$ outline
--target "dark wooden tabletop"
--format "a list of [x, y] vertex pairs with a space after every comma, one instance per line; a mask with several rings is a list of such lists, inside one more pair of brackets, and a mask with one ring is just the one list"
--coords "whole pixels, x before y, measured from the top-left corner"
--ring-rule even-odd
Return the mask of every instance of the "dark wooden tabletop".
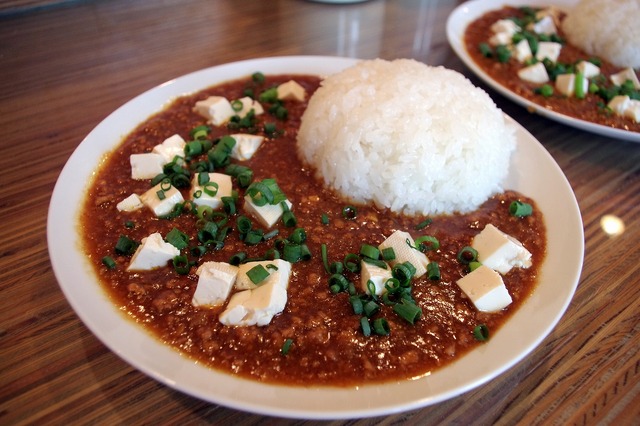
[[[64, 2], [45, 7], [0, 8], [0, 309], [0, 424], [312, 424], [316, 421], [271, 418], [214, 405], [173, 390], [136, 370], [105, 347], [82, 323], [65, 299], [52, 272], [46, 241], [46, 219], [51, 193], [63, 165], [81, 141], [108, 114], [133, 97], [168, 80], [199, 69], [243, 59], [285, 55], [324, 55], [366, 58], [409, 58], [458, 70], [489, 92], [499, 107], [529, 130], [553, 156], [571, 183], [583, 217], [586, 245], [583, 271], [576, 294], [557, 327], [529, 356], [495, 379], [456, 398], [415, 411], [370, 419], [336, 420], [329, 424], [573, 424], [631, 424], [640, 422], [640, 261], [640, 144], [590, 134], [532, 114], [493, 91], [469, 72], [447, 44], [445, 33], [446, 18], [458, 2], [418, 0], [373, 0], [359, 4], [332, 5], [300, 0], [105, 0]], [[621, 234], [608, 234], [600, 223], [606, 214], [620, 218], [625, 228]]]

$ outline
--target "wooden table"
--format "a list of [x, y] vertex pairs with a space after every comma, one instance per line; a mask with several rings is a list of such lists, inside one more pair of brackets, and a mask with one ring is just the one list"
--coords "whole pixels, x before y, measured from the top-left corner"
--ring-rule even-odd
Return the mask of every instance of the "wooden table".
[[[354, 5], [328, 5], [299, 0], [252, 1], [248, 0], [106, 0], [73, 2], [14, 13], [4, 8], [0, 13], [0, 206], [2, 213], [0, 263], [0, 424], [138, 423], [161, 424], [310, 424], [316, 422], [267, 418], [212, 405], [170, 389], [132, 368], [98, 341], [81, 322], [66, 301], [52, 272], [46, 245], [46, 212], [54, 183], [65, 162], [84, 136], [112, 111], [137, 94], [180, 75], [213, 65], [250, 58], [283, 55], [332, 55], [388, 59], [408, 57], [458, 70], [489, 91], [499, 106], [529, 130], [555, 158], [574, 189], [583, 216], [586, 242], [584, 269], [577, 292], [562, 320], [541, 345], [521, 362], [491, 382], [454, 399], [416, 411], [380, 418], [330, 422], [334, 424], [437, 424], [450, 423], [553, 424], [638, 423], [640, 419], [640, 261], [640, 144], [602, 137], [561, 125], [530, 113], [488, 89], [467, 70], [449, 48], [445, 38], [445, 22], [456, 1], [376, 0]], [[615, 215], [625, 223], [625, 233], [608, 236], [600, 223], [604, 215]]]

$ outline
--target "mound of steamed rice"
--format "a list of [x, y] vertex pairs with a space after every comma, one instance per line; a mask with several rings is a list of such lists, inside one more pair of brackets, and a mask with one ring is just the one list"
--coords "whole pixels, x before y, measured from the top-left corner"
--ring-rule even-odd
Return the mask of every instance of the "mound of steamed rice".
[[620, 67], [627, 67], [640, 68], [640, 0], [580, 0], [577, 5], [567, 12], [567, 15], [563, 22], [562, 27], [569, 42], [591, 55], [598, 56]]
[[433, 67], [411, 60], [402, 59], [393, 61], [374, 60], [366, 61], [326, 78], [311, 98], [300, 127], [297, 142], [298, 152], [303, 161], [311, 165], [326, 184], [354, 202], [373, 202], [379, 207], [410, 215], [429, 215], [472, 211], [492, 195], [502, 190], [501, 183], [507, 174], [511, 155], [515, 147], [514, 129], [506, 124], [504, 116], [487, 94], [458, 73], [441, 67]]

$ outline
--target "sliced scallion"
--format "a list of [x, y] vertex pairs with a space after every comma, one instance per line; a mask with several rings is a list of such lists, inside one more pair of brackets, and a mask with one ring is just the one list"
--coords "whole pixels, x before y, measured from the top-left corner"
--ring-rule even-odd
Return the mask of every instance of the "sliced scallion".
[[473, 334], [476, 340], [481, 341], [487, 341], [489, 338], [489, 331], [488, 327], [484, 324], [480, 324], [473, 329]]
[[263, 265], [259, 264], [248, 270], [246, 274], [253, 284], [258, 284], [265, 280], [270, 275], [268, 271]]

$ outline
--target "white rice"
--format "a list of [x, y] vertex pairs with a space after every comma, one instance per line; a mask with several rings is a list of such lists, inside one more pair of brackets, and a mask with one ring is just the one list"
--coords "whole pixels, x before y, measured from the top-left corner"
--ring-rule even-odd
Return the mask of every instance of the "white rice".
[[363, 62], [325, 79], [310, 101], [298, 134], [298, 153], [327, 184], [354, 202], [374, 202], [377, 206], [410, 215], [429, 215], [472, 211], [492, 195], [502, 190], [501, 184], [508, 171], [510, 156], [515, 147], [514, 129], [507, 125], [503, 115], [487, 94], [458, 73], [441, 67], [431, 67], [412, 60], [402, 59], [389, 62], [377, 59]]
[[589, 54], [600, 57], [620, 67], [627, 67], [640, 68], [640, 0], [581, 0], [576, 6], [569, 10], [563, 22], [562, 27], [570, 43], [580, 48]]

